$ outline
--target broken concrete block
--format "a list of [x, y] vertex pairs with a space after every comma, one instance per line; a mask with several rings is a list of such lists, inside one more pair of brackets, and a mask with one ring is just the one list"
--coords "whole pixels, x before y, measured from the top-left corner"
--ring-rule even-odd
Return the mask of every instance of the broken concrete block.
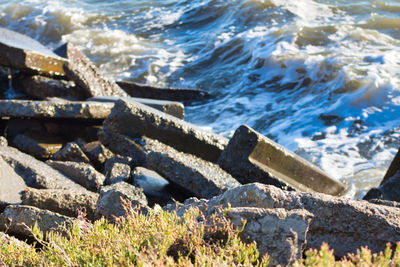
[[238, 128], [220, 158], [219, 163], [222, 168], [231, 174], [243, 183], [259, 182], [267, 184], [272, 184], [281, 187], [286, 184], [301, 191], [310, 192], [319, 192], [333, 195], [337, 195], [344, 191], [345, 186], [327, 175], [318, 168], [290, 151], [248, 127], [244, 125]]
[[144, 135], [150, 138], [156, 139], [181, 151], [195, 155], [212, 162], [216, 162], [227, 143], [227, 139], [216, 134], [203, 131], [193, 125], [169, 115], [147, 106], [137, 103], [120, 100], [115, 104], [110, 115], [103, 123], [103, 130], [109, 134], [119, 134], [135, 138]]
[[21, 192], [27, 188], [25, 181], [15, 172], [11, 166], [0, 157], [0, 202], [4, 206], [10, 204], [21, 204]]
[[68, 143], [61, 149], [56, 153], [53, 155], [52, 159], [56, 161], [65, 161], [82, 162], [90, 164], [91, 162], [84, 152], [82, 150], [78, 144], [74, 142], [69, 142], [71, 143]]
[[69, 61], [68, 60], [57, 55], [47, 48], [35, 40], [27, 36], [5, 28], [0, 28], [0, 65], [9, 67], [30, 73], [38, 73], [50, 76], [65, 76], [63, 65]]
[[178, 102], [169, 101], [163, 100], [158, 100], [142, 98], [126, 97], [106, 96], [102, 96], [100, 97], [93, 97], [88, 99], [88, 101], [111, 102], [115, 103], [116, 102], [121, 99], [122, 99], [129, 102], [129, 101], [138, 102], [145, 105], [152, 107], [163, 112], [176, 117], [183, 120], [184, 118], [184, 107], [182, 103]]
[[30, 206], [20, 205], [13, 206], [8, 206], [2, 214], [0, 214], [0, 231], [7, 231], [8, 234], [15, 236], [23, 240], [33, 238], [30, 228], [34, 228], [35, 223], [41, 231], [47, 234], [51, 231], [55, 231], [65, 235], [67, 230], [71, 228], [74, 223], [77, 223], [79, 228], [84, 231], [90, 228], [90, 224], [84, 221], [65, 216], [60, 214]]
[[134, 186], [124, 182], [120, 182], [115, 184], [102, 187], [100, 191], [100, 196], [97, 203], [95, 215], [95, 218], [99, 218], [104, 217], [110, 221], [115, 221], [115, 217], [126, 216], [126, 211], [123, 206], [123, 203], [121, 199], [130, 201], [133, 207], [139, 206], [142, 212], [146, 213], [148, 209], [147, 204], [146, 196], [144, 195], [143, 190]]
[[270, 264], [273, 266], [290, 266], [296, 261], [302, 259], [302, 257], [306, 242], [306, 237], [310, 222], [313, 216], [311, 213], [303, 209], [291, 210], [289, 211], [282, 208], [272, 209], [267, 209], [252, 207], [240, 207], [236, 208], [232, 208], [227, 211], [225, 216], [239, 229], [244, 229], [239, 233], [242, 240], [248, 242], [256, 241], [258, 250], [261, 256], [267, 253], [269, 257]]
[[166, 88], [158, 88], [154, 87], [126, 81], [119, 81], [116, 83], [132, 97], [154, 99], [174, 101], [186, 101], [184, 102], [204, 100], [211, 96], [205, 91], [196, 89]]
[[195, 196], [205, 198], [209, 198], [222, 193], [227, 189], [240, 185], [240, 183], [214, 163], [209, 162], [193, 155], [180, 152], [171, 147], [160, 142], [146, 137], [138, 138], [134, 140], [124, 136], [116, 134], [111, 136], [104, 133], [100, 139], [113, 149], [122, 149], [122, 151], [116, 151], [117, 154], [127, 153], [131, 157], [139, 164], [155, 171], [170, 181], [177, 184], [190, 192]]
[[87, 97], [100, 96], [121, 96], [125, 97], [129, 96], [126, 92], [119, 87], [113, 80], [107, 79], [105, 75], [100, 71], [93, 62], [76, 47], [72, 43], [67, 43], [61, 47], [56, 50], [56, 53], [65, 57], [68, 58], [68, 63], [64, 65], [64, 69], [66, 74], [69, 79], [73, 81], [84, 90]]
[[62, 161], [56, 161], [48, 160], [47, 163], [50, 166], [58, 170], [70, 178], [77, 183], [92, 191], [97, 191], [103, 185], [105, 180], [105, 176], [101, 173], [97, 171], [94, 167], [88, 164], [82, 162]]
[[91, 161], [98, 170], [102, 170], [106, 160], [114, 156], [114, 152], [113, 154], [109, 149], [102, 145], [100, 141], [93, 141], [82, 146], [82, 149], [87, 156], [88, 156]]
[[36, 75], [33, 76], [24, 74], [25, 73], [20, 73], [13, 76], [12, 81], [12, 86], [15, 91], [20, 92], [30, 97], [35, 99], [44, 100], [50, 97], [58, 97], [75, 101], [80, 100], [85, 100], [86, 98], [82, 92], [82, 89], [76, 86], [73, 82], [69, 81], [54, 79], [48, 77]]
[[45, 209], [50, 211], [59, 213], [66, 216], [73, 217], [77, 217], [79, 211], [86, 213], [86, 218], [93, 220], [97, 202], [99, 195], [95, 193], [88, 191], [84, 191], [80, 192], [67, 190], [57, 189], [37, 189], [29, 188], [29, 190], [25, 190], [22, 194], [22, 204], [25, 205], [34, 206], [41, 209]]
[[120, 182], [126, 182], [130, 179], [131, 171], [132, 159], [128, 157], [123, 157], [118, 155], [113, 157], [106, 160], [104, 170], [104, 174], [106, 177], [105, 184], [108, 185], [114, 184]]
[[69, 178], [42, 162], [27, 154], [21, 152], [14, 148], [10, 147], [0, 147], [0, 157], [4, 159], [15, 171], [19, 175], [23, 178], [25, 182], [28, 186], [36, 188], [57, 189], [80, 190], [87, 191], [83, 187], [74, 182]]
[[379, 187], [370, 189], [364, 197], [363, 199], [366, 200], [376, 199], [392, 201], [400, 202], [400, 171], [397, 171], [393, 176], [389, 178], [382, 184]]
[[35, 157], [41, 159], [49, 159], [62, 148], [63, 144], [65, 141], [57, 136], [51, 135], [46, 132], [38, 131], [28, 131], [23, 134], [19, 134], [14, 138], [12, 143], [14, 147]]
[[58, 102], [44, 101], [18, 100], [0, 100], [0, 116], [4, 117], [19, 118], [66, 118], [89, 119], [104, 119], [110, 114], [113, 104], [111, 103], [89, 102], [74, 102], [62, 101]]
[[387, 180], [395, 175], [400, 169], [400, 148], [397, 153], [391, 163], [385, 175], [380, 184], [381, 185], [383, 185]]

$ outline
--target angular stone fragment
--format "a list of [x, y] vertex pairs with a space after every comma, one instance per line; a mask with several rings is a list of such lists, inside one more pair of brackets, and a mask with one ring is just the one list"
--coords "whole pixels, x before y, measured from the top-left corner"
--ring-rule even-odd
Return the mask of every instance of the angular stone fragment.
[[386, 181], [397, 173], [400, 169], [400, 148], [397, 153], [391, 163], [385, 175], [380, 184], [381, 185], [383, 185]]
[[0, 242], [3, 243], [10, 245], [10, 244], [14, 244], [18, 247], [21, 248], [26, 247], [26, 248], [30, 246], [28, 244], [13, 237], [8, 235], [8, 234], [1, 232], [0, 233]]
[[20, 150], [29, 154], [37, 158], [44, 159], [49, 159], [63, 147], [64, 140], [56, 136], [46, 133], [48, 132], [34, 131], [29, 131], [22, 134], [17, 135], [13, 140], [12, 144]]
[[16, 100], [0, 100], [0, 116], [15, 118], [67, 118], [90, 119], [104, 119], [110, 114], [113, 104], [111, 103], [89, 102], [77, 102], [79, 101], [72, 102], [62, 101], [58, 102], [46, 101]]
[[76, 142], [69, 142], [61, 149], [58, 152], [53, 155], [52, 159], [56, 161], [66, 161], [81, 162], [90, 164], [91, 163], [89, 159]]
[[68, 64], [65, 64], [64, 67], [65, 72], [68, 78], [73, 81], [84, 90], [87, 97], [100, 96], [128, 96], [128, 94], [123, 90], [112, 80], [106, 78], [105, 76], [88, 57], [87, 57], [76, 47], [72, 43], [68, 43], [57, 49], [56, 53], [60, 55], [65, 56], [69, 60]]
[[47, 163], [52, 167], [58, 170], [70, 178], [77, 183], [92, 191], [97, 191], [103, 185], [105, 180], [105, 176], [101, 173], [97, 171], [94, 167], [88, 164], [80, 162], [81, 163], [69, 161], [56, 161], [48, 160]]
[[97, 202], [99, 195], [95, 193], [88, 191], [81, 191], [81, 192], [58, 189], [36, 189], [30, 188], [29, 190], [25, 190], [22, 195], [22, 204], [25, 205], [34, 206], [41, 209], [45, 209], [50, 211], [55, 212], [71, 217], [77, 217], [78, 211], [82, 211], [86, 213], [86, 218], [93, 220]]
[[69, 81], [53, 79], [48, 77], [36, 75], [32, 76], [21, 73], [17, 75], [13, 75], [12, 84], [13, 89], [24, 94], [29, 96], [35, 99], [45, 100], [49, 97], [58, 97], [75, 101], [80, 100], [85, 100], [86, 98], [82, 92], [82, 89], [76, 86], [73, 82]]
[[373, 188], [369, 190], [363, 199], [366, 200], [376, 199], [392, 201], [400, 202], [400, 170], [393, 175], [393, 176], [388, 179], [382, 184], [377, 188]]
[[219, 159], [220, 166], [243, 183], [259, 182], [267, 184], [272, 184], [281, 187], [286, 184], [301, 191], [310, 192], [319, 192], [333, 195], [337, 195], [344, 191], [345, 187], [343, 184], [333, 179], [323, 172], [318, 168], [276, 143], [243, 124], [237, 130]]
[[143, 98], [156, 99], [174, 101], [194, 101], [203, 100], [209, 98], [210, 96], [206, 91], [195, 89], [158, 88], [150, 86], [140, 84], [132, 82], [123, 81], [119, 81], [116, 83], [132, 97]]
[[44, 75], [55, 76], [65, 76], [63, 65], [69, 61], [68, 60], [57, 55], [47, 48], [35, 40], [25, 35], [4, 28], [0, 28], [0, 65], [9, 67], [31, 73], [40, 73]]
[[100, 191], [100, 196], [97, 203], [96, 207], [95, 218], [99, 218], [103, 216], [110, 221], [115, 221], [115, 217], [125, 216], [126, 212], [123, 206], [122, 199], [130, 201], [133, 207], [139, 206], [142, 212], [147, 212], [147, 202], [146, 197], [143, 193], [142, 189], [138, 188], [134, 186], [124, 182], [120, 182], [112, 185], [102, 187]]
[[[180, 152], [171, 147], [160, 142], [146, 137], [139, 138], [134, 140], [117, 134], [110, 136], [103, 132], [100, 139], [113, 149], [117, 149], [122, 148], [122, 151], [115, 151], [119, 154], [127, 153], [131, 157], [138, 161], [138, 165], [142, 165], [155, 171], [170, 181], [179, 185], [198, 197], [209, 198], [222, 193], [227, 189], [240, 185], [240, 183], [214, 163], [209, 162], [193, 155]], [[124, 145], [118, 145], [121, 141]]]
[[89, 158], [94, 165], [98, 170], [102, 170], [106, 160], [114, 156], [114, 154], [108, 149], [102, 145], [100, 141], [94, 141], [84, 145], [82, 148], [85, 153]]
[[8, 206], [2, 214], [0, 214], [0, 231], [7, 231], [8, 234], [15, 236], [21, 239], [32, 239], [33, 237], [29, 228], [32, 228], [36, 224], [43, 233], [47, 234], [51, 231], [56, 231], [65, 235], [67, 230], [71, 228], [74, 222], [76, 222], [79, 228], [84, 231], [88, 229], [91, 225], [83, 221], [65, 216], [60, 214], [30, 206], [20, 205]]
[[[302, 209], [293, 210], [289, 211], [282, 208], [272, 209], [267, 209], [251, 207], [240, 207], [238, 208], [232, 208], [227, 211], [225, 216], [230, 219], [235, 226], [243, 230], [240, 234], [242, 240], [249, 242], [256, 241], [258, 250], [261, 256], [268, 253], [271, 266], [289, 266], [302, 258], [302, 253], [305, 247], [306, 241], [306, 236], [311, 219], [313, 215], [307, 211]], [[244, 219], [246, 222], [244, 225]]]
[[207, 160], [214, 162], [218, 159], [222, 151], [227, 143], [227, 139], [218, 135], [200, 130], [195, 126], [184, 121], [139, 103], [130, 102], [119, 100], [115, 105], [109, 117], [103, 122], [103, 130], [109, 134], [119, 134], [131, 137], [137, 137], [144, 135], [150, 138], [156, 139], [184, 152], [193, 154]]
[[163, 112], [176, 117], [183, 120], [184, 118], [184, 107], [182, 103], [178, 102], [169, 101], [163, 100], [158, 100], [142, 98], [127, 97], [105, 96], [107, 97], [102, 96], [100, 97], [93, 97], [88, 99], [88, 101], [110, 102], [114, 102], [114, 103], [121, 99], [125, 101], [129, 101], [138, 102], [145, 105], [152, 107]]
[[20, 193], [27, 188], [25, 181], [15, 172], [11, 166], [0, 157], [0, 205], [15, 204], [21, 204], [21, 197]]
[[126, 182], [130, 179], [132, 159], [128, 157], [123, 157], [118, 155], [111, 158], [107, 159], [104, 169], [104, 174], [106, 177], [105, 184], [108, 185], [114, 184], [120, 182]]
[[15, 171], [19, 175], [23, 178], [25, 182], [28, 186], [36, 188], [57, 189], [78, 190], [82, 190], [86, 191], [83, 187], [79, 185], [74, 182], [69, 178], [42, 162], [27, 154], [21, 152], [14, 148], [10, 147], [0, 147], [0, 157], [4, 159]]

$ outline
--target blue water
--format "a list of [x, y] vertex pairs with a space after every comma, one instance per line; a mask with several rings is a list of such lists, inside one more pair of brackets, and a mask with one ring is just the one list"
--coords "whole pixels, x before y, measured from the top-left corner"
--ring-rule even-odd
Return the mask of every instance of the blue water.
[[212, 99], [186, 108], [187, 120], [229, 137], [239, 125], [246, 124], [316, 164], [332, 176], [349, 185], [348, 197], [361, 197], [370, 186], [378, 184], [400, 145], [400, 1], [375, 1], [249, 0], [140, 1], [60, 0], [30, 0], [26, 1], [4, 0], [0, 2], [0, 25], [28, 35], [53, 49], [67, 40], [77, 45], [112, 79], [126, 79], [157, 86], [190, 87], [206, 90], [213, 95]]

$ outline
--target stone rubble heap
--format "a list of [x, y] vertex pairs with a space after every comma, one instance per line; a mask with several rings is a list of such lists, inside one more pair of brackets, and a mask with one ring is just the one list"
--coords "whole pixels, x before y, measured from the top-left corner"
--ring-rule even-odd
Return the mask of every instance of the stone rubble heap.
[[[387, 242], [394, 243], [400, 240], [400, 214], [397, 184], [399, 164], [392, 164], [391, 171], [395, 175], [378, 188], [373, 189], [367, 195], [370, 202], [330, 196], [342, 194], [346, 186], [331, 178], [316, 167], [246, 126], [240, 126], [230, 140], [184, 121], [184, 105], [196, 101], [202, 101], [209, 96], [204, 91], [189, 89], [155, 88], [130, 82], [115, 82], [104, 75], [77, 47], [69, 43], [53, 51], [24, 35], [0, 27], [0, 86], [2, 97], [0, 104], [0, 240], [25, 246], [34, 236], [26, 229], [36, 224], [46, 233], [64, 225], [68, 227], [77, 221], [82, 231], [90, 230], [92, 221], [104, 217], [111, 221], [126, 214], [120, 198], [126, 199], [146, 214], [155, 204], [180, 214], [192, 206], [196, 206], [206, 215], [216, 212], [218, 207], [231, 207], [226, 214], [238, 228], [247, 220], [242, 236], [245, 241], [256, 241], [261, 254], [269, 253], [273, 265], [287, 265], [302, 257], [305, 248], [317, 248], [324, 242], [328, 242], [339, 258], [366, 245], [374, 251], [383, 251]], [[87, 221], [81, 220], [82, 214], [86, 215]]]

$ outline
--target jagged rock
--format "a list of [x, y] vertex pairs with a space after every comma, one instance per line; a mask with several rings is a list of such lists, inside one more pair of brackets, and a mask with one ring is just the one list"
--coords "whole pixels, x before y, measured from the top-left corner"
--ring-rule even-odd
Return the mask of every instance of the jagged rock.
[[9, 67], [30, 73], [39, 73], [51, 76], [64, 76], [65, 73], [62, 66], [67, 62], [67, 60], [58, 56], [50, 50], [35, 40], [27, 36], [11, 30], [0, 27], [0, 64]]
[[14, 244], [18, 247], [21, 248], [30, 246], [28, 244], [13, 237], [8, 235], [8, 234], [1, 232], [0, 233], [0, 242], [3, 243], [10, 244]]
[[130, 179], [131, 171], [132, 159], [128, 157], [124, 157], [117, 155], [111, 158], [107, 159], [105, 163], [104, 172], [105, 178], [106, 176], [105, 184], [108, 185], [114, 184], [120, 182], [126, 182]]
[[13, 76], [12, 83], [13, 89], [17, 91], [25, 94], [35, 99], [45, 100], [50, 97], [58, 97], [74, 101], [86, 99], [83, 93], [81, 88], [77, 87], [73, 82], [69, 81], [54, 79], [48, 77], [36, 75], [32, 76], [21, 73], [18, 74]]
[[4, 159], [14, 170], [15, 172], [23, 178], [25, 182], [28, 186], [36, 188], [57, 189], [80, 190], [86, 191], [83, 187], [79, 185], [74, 182], [69, 178], [42, 162], [27, 154], [21, 152], [14, 148], [10, 147], [0, 147], [0, 157]]
[[22, 204], [25, 205], [34, 206], [41, 209], [44, 209], [62, 214], [71, 217], [77, 217], [78, 214], [78, 210], [86, 213], [86, 217], [91, 220], [93, 220], [97, 202], [99, 195], [90, 191], [80, 192], [56, 189], [36, 189], [30, 188], [29, 190], [25, 190], [22, 195]]
[[74, 142], [69, 142], [71, 143], [68, 143], [61, 149], [56, 153], [53, 155], [52, 159], [56, 161], [66, 161], [81, 162], [90, 164], [91, 162], [84, 152], [82, 150], [78, 144]]
[[51, 101], [15, 100], [0, 100], [0, 116], [15, 118], [66, 118], [89, 119], [104, 119], [109, 115], [113, 106], [113, 103], [90, 102], [68, 101], [61, 101], [57, 102]]
[[121, 96], [125, 97], [129, 96], [126, 92], [119, 87], [113, 80], [109, 79], [97, 68], [95, 64], [76, 47], [72, 43], [67, 43], [56, 50], [56, 53], [64, 57], [68, 58], [68, 63], [64, 65], [64, 69], [66, 74], [69, 79], [73, 81], [84, 90], [87, 97], [100, 96]]
[[77, 183], [92, 191], [97, 191], [103, 184], [105, 180], [105, 176], [101, 173], [97, 171], [94, 167], [86, 163], [79, 162], [65, 161], [56, 161], [48, 160], [47, 163], [50, 166], [58, 170], [70, 178]]
[[61, 149], [65, 141], [59, 137], [42, 131], [36, 131], [32, 130], [18, 135], [14, 138], [12, 143], [14, 147], [18, 148], [18, 149], [31, 155], [37, 158], [44, 159], [49, 159], [57, 152]]
[[111, 113], [103, 123], [103, 130], [110, 136], [117, 134], [123, 135], [134, 138], [144, 135], [150, 138], [156, 139], [181, 151], [195, 155], [212, 162], [216, 162], [227, 143], [227, 139], [216, 134], [206, 132], [193, 125], [152, 108], [141, 104], [130, 101], [118, 100]]
[[382, 184], [377, 188], [373, 188], [369, 190], [363, 199], [365, 200], [376, 199], [386, 200], [400, 202], [400, 171], [397, 171], [393, 176], [389, 178]]
[[122, 149], [118, 151], [114, 151], [118, 154], [122, 154], [126, 153], [135, 160], [139, 164], [155, 171], [170, 181], [179, 185], [192, 193], [192, 195], [204, 198], [209, 198], [222, 193], [227, 189], [240, 185], [234, 178], [224, 171], [217, 165], [195, 156], [178, 151], [156, 140], [144, 137], [133, 140], [129, 138], [117, 134], [110, 137], [104, 131], [100, 138], [105, 144], [110, 146], [113, 150]]
[[100, 191], [100, 196], [97, 203], [96, 207], [95, 218], [99, 218], [103, 216], [110, 221], [115, 221], [115, 217], [125, 216], [126, 212], [123, 206], [123, 202], [120, 200], [122, 199], [130, 201], [133, 207], [139, 206], [142, 212], [146, 213], [148, 209], [147, 204], [146, 196], [144, 195], [143, 190], [134, 186], [124, 182], [120, 182], [115, 184], [102, 187]]
[[71, 228], [74, 222], [77, 223], [81, 230], [86, 231], [91, 225], [82, 220], [79, 220], [56, 213], [34, 207], [22, 205], [11, 206], [8, 206], [2, 214], [0, 214], [0, 231], [7, 231], [8, 234], [15, 236], [23, 240], [34, 238], [29, 228], [32, 228], [36, 224], [43, 233], [47, 234], [51, 231], [56, 231], [65, 235], [67, 230]]
[[8, 141], [4, 136], [0, 136], [0, 146], [8, 146]]
[[225, 216], [239, 229], [243, 229], [240, 235], [243, 240], [249, 242], [256, 241], [258, 250], [261, 256], [268, 252], [271, 266], [279, 265], [288, 266], [302, 258], [302, 253], [305, 247], [307, 233], [311, 219], [314, 215], [303, 209], [292, 210], [290, 211], [282, 208], [272, 209], [267, 209], [251, 207], [240, 207], [236, 208], [232, 208], [227, 211]]
[[20, 193], [27, 188], [25, 181], [15, 172], [11, 166], [0, 157], [0, 212], [4, 209], [6, 205], [11, 204], [21, 204], [21, 197]]
[[308, 192], [319, 192], [334, 195], [340, 194], [345, 188], [343, 184], [330, 177], [315, 166], [296, 155], [292, 152], [283, 147], [245, 125], [241, 125], [236, 131], [223, 152], [218, 162], [221, 167], [235, 177], [242, 183], [261, 182], [261, 183], [270, 184], [283, 188], [295, 188], [301, 191]]
[[102, 170], [106, 160], [114, 156], [114, 154], [108, 149], [104, 146], [102, 145], [100, 141], [93, 141], [82, 146], [82, 149], [89, 158], [94, 165], [98, 170]]

